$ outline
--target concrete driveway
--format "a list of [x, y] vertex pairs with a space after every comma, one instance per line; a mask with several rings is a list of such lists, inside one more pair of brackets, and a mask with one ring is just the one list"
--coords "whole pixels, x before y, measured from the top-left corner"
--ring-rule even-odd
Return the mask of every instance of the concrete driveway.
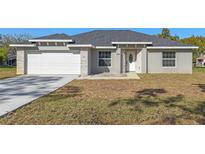
[[18, 108], [32, 101], [57, 89], [63, 86], [74, 79], [78, 78], [78, 75], [24, 75], [22, 76], [17, 77], [1, 80], [0, 81], [0, 116], [1, 116]]

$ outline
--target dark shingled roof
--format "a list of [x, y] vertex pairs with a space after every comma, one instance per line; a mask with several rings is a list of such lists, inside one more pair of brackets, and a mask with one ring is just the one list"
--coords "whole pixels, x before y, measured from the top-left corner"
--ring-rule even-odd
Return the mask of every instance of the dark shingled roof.
[[71, 37], [75, 42], [77, 44], [91, 44], [97, 46], [110, 46], [112, 45], [111, 42], [152, 42], [153, 44], [153, 46], [192, 46], [190, 45], [184, 44], [179, 42], [173, 41], [166, 39], [160, 38], [156, 36], [150, 35], [145, 34], [129, 30], [94, 30], [94, 31], [83, 33], [71, 36]]
[[65, 34], [56, 34], [45, 36], [39, 37], [34, 39], [51, 39], [49, 40], [56, 39], [62, 39], [68, 40], [66, 39], [71, 39], [73, 40], [75, 44], [91, 44], [95, 46], [112, 46], [112, 42], [152, 42], [154, 47], [155, 46], [193, 46], [191, 45], [184, 44], [179, 42], [161, 38], [157, 36], [151, 35], [149, 35], [133, 31], [129, 30], [96, 30], [88, 32], [77, 34], [78, 35], [69, 36]]
[[57, 39], [66, 40], [71, 39], [71, 37], [65, 34], [51, 34], [53, 35], [41, 36], [43, 37], [33, 38], [36, 39], [48, 39], [52, 40], [53, 38], [53, 40]]

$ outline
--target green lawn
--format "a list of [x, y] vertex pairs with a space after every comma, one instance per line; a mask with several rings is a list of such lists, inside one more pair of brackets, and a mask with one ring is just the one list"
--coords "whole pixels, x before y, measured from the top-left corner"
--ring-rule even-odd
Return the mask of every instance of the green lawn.
[[14, 67], [1, 67], [0, 65], [0, 79], [3, 79], [16, 76], [16, 68]]
[[196, 67], [198, 68], [194, 68], [193, 71], [194, 72], [205, 72], [205, 67]]
[[23, 107], [12, 113], [11, 113], [0, 119], [0, 124], [205, 124], [205, 72], [199, 72], [195, 70], [192, 75], [186, 74], [148, 74], [140, 75], [141, 80], [76, 80], [72, 82], [52, 93], [39, 99], [28, 105]]

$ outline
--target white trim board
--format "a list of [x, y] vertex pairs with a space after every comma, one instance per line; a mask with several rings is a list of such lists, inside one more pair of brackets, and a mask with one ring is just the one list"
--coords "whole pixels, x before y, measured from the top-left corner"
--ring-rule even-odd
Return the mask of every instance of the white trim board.
[[68, 44], [67, 47], [88, 47], [93, 48], [95, 47], [91, 44]]
[[94, 48], [99, 49], [116, 49], [116, 47], [114, 46], [97, 46]]
[[147, 49], [198, 49], [198, 47], [196, 46], [157, 46], [153, 47], [147, 47]]
[[13, 47], [35, 47], [37, 45], [33, 44], [11, 44], [8, 46]]
[[112, 44], [152, 44], [152, 42], [112, 42]]

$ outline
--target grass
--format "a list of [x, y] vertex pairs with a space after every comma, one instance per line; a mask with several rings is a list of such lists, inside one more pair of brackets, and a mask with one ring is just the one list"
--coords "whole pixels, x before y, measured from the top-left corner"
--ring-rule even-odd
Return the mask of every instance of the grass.
[[16, 76], [16, 68], [14, 67], [1, 67], [0, 65], [0, 79], [3, 79]]
[[76, 80], [72, 82], [52, 93], [39, 99], [28, 105], [21, 108], [16, 111], [5, 116], [0, 119], [0, 124], [205, 124], [205, 73], [194, 70], [193, 75], [185, 74], [148, 74], [140, 75], [141, 80]]
[[197, 67], [193, 69], [193, 72], [205, 72], [205, 67]]

